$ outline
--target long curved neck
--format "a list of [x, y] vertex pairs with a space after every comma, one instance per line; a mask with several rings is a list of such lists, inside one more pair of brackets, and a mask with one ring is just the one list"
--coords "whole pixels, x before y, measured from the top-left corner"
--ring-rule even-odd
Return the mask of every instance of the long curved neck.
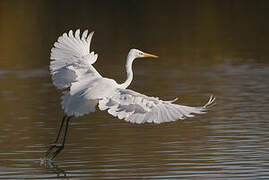
[[132, 64], [135, 58], [132, 54], [129, 53], [127, 57], [126, 64], [125, 68], [126, 66], [127, 77], [126, 81], [124, 83], [120, 84], [120, 88], [126, 89], [131, 83], [133, 79], [133, 77]]

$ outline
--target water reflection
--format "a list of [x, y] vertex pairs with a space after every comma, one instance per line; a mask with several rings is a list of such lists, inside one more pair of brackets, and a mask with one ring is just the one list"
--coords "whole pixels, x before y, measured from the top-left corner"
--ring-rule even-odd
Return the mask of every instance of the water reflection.
[[41, 158], [40, 161], [40, 166], [45, 168], [46, 169], [47, 169], [52, 173], [57, 175], [57, 178], [60, 178], [69, 179], [67, 174], [65, 170], [61, 168], [57, 165], [56, 166], [53, 162], [49, 161], [46, 160]]

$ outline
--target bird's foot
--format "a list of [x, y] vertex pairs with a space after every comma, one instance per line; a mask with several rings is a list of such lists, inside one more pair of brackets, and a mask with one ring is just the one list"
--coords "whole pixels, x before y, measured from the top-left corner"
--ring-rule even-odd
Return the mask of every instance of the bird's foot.
[[40, 158], [40, 166], [42, 166], [48, 168], [52, 167], [52, 160], [46, 157], [42, 158]]
[[52, 161], [56, 156], [64, 147], [62, 144], [58, 144], [54, 143], [52, 144], [51, 144], [45, 155], [45, 158], [43, 159], [50, 161]]

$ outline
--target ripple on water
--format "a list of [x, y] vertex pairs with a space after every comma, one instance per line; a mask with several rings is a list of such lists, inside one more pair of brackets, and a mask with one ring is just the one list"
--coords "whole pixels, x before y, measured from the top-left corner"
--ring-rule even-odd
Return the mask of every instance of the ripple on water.
[[[11, 114], [3, 112], [0, 135], [0, 179], [57, 179], [58, 176], [78, 179], [195, 179], [269, 179], [269, 158], [268, 154], [269, 142], [268, 107], [269, 97], [267, 91], [269, 84], [267, 78], [269, 70], [267, 66], [256, 66], [251, 64], [235, 65], [228, 63], [224, 63], [207, 67], [196, 67], [195, 72], [187, 68], [180, 72], [175, 71], [170, 75], [161, 74], [162, 78], [170, 78], [179, 83], [172, 88], [160, 87], [153, 84], [152, 89], [161, 94], [182, 94], [181, 102], [187, 102], [184, 104], [198, 104], [200, 98], [201, 102], [205, 99], [201, 96], [211, 88], [212, 93], [217, 95], [217, 105], [207, 114], [199, 116], [184, 121], [169, 123], [161, 125], [138, 125], [130, 124], [112, 117], [102, 111], [94, 114], [72, 120], [67, 142], [65, 149], [52, 165], [46, 168], [40, 165], [40, 159], [44, 154], [50, 142], [54, 140], [61, 115], [59, 94], [52, 87], [48, 86], [48, 73], [44, 69], [40, 70], [11, 72], [0, 72], [1, 79], [10, 78], [11, 73], [16, 74], [14, 81], [15, 87], [6, 87], [0, 94], [8, 105], [14, 109]], [[44, 90], [34, 90], [34, 87], [42, 87]], [[12, 97], [16, 97], [16, 101], [8, 100]], [[191, 79], [196, 88], [189, 84]], [[143, 83], [138, 84], [138, 88], [142, 88]], [[22, 79], [29, 83], [21, 83]], [[157, 72], [162, 70], [157, 68]]]

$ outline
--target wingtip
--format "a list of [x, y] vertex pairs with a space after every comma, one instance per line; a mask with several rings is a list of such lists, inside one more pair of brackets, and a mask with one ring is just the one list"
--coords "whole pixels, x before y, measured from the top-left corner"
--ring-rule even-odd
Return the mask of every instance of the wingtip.
[[72, 29], [70, 30], [69, 31], [68, 35], [71, 36], [73, 36], [73, 30]]
[[93, 36], [95, 32], [96, 31], [91, 31], [91, 34], [90, 32], [89, 36]]
[[[89, 47], [91, 42], [94, 32], [93, 30], [88, 36], [87, 39], [87, 41], [89, 45]], [[89, 49], [90, 49], [91, 48], [89, 48]]]
[[216, 97], [212, 94], [211, 93], [209, 100], [209, 101], [202, 107], [206, 109], [207, 108], [214, 106], [216, 104], [215, 99], [216, 101]]
[[177, 96], [176, 98], [173, 99], [168, 101], [168, 102], [172, 103], [178, 100]]

